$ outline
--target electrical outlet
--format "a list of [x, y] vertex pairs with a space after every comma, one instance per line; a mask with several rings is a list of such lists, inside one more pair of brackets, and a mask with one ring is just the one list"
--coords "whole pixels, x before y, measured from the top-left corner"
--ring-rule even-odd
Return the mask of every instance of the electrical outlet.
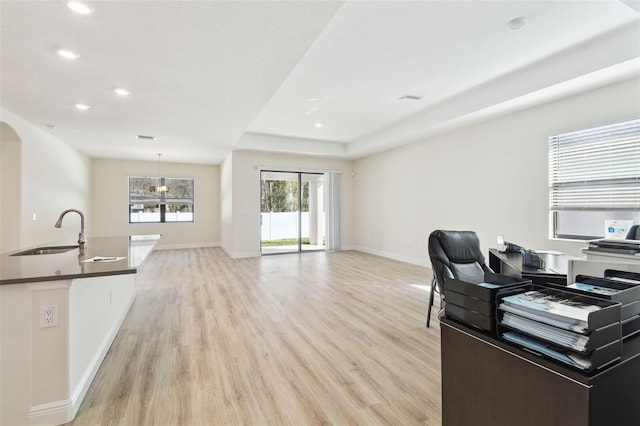
[[53, 327], [58, 326], [58, 309], [57, 305], [47, 305], [45, 306], [40, 306], [40, 328]]

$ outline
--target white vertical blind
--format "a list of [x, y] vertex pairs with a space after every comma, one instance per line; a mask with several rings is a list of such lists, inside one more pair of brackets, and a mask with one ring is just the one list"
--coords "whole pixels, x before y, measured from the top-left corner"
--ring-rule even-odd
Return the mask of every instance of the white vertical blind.
[[325, 172], [325, 198], [326, 202], [325, 211], [325, 247], [326, 251], [340, 251], [340, 173], [336, 172]]
[[571, 210], [640, 210], [640, 119], [628, 121], [549, 137], [549, 181], [550, 211]]

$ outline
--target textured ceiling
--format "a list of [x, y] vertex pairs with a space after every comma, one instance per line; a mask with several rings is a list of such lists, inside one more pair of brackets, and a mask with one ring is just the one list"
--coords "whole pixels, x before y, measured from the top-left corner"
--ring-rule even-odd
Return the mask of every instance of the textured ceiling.
[[[640, 75], [640, 25], [637, 2], [407, 1], [280, 1], [103, 1], [89, 2], [95, 13], [84, 16], [72, 13], [62, 1], [1, 1], [1, 106], [93, 157], [153, 160], [160, 151], [168, 162], [219, 163], [233, 149], [251, 149], [353, 158], [419, 139], [444, 130], [582, 90]], [[77, 60], [64, 60], [55, 53], [61, 46], [81, 54]], [[506, 23], [517, 17], [525, 18], [525, 27], [514, 31]], [[132, 92], [125, 98], [114, 95], [114, 87], [125, 87]], [[136, 141], [138, 134], [157, 136], [156, 142]], [[93, 107], [79, 112], [73, 105], [80, 101]], [[403, 95], [416, 95], [420, 100], [399, 100]]]

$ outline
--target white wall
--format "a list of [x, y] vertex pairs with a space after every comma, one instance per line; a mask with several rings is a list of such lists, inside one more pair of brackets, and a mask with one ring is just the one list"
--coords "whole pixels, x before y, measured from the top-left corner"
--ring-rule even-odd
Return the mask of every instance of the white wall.
[[[20, 199], [20, 216], [15, 224], [20, 229], [18, 246], [2, 247], [2, 253], [34, 245], [67, 238], [76, 240], [80, 227], [80, 217], [75, 214], [66, 216], [61, 229], [53, 228], [60, 213], [67, 208], [79, 209], [91, 217], [90, 205], [91, 193], [91, 162], [89, 158], [66, 143], [3, 108], [0, 108], [0, 119], [14, 130], [21, 143], [21, 164], [15, 168], [21, 182]], [[11, 206], [3, 203], [1, 207], [3, 218]], [[36, 221], [32, 220], [35, 213]]]
[[220, 182], [221, 186], [220, 191], [221, 239], [223, 248], [230, 254], [229, 250], [231, 250], [233, 246], [233, 178], [232, 174], [233, 168], [233, 153], [230, 153], [220, 166]]
[[93, 216], [90, 224], [93, 236], [113, 236], [139, 234], [162, 234], [162, 238], [155, 248], [174, 248], [215, 246], [220, 245], [220, 166], [161, 162], [161, 174], [172, 177], [194, 177], [194, 222], [166, 223], [129, 223], [128, 214], [128, 176], [156, 176], [158, 172], [158, 161], [132, 161], [108, 159], [92, 159], [92, 170]]
[[496, 244], [496, 235], [503, 234], [506, 240], [534, 249], [555, 249], [579, 256], [584, 243], [549, 240], [548, 203], [548, 136], [560, 132], [575, 130], [640, 116], [640, 79], [634, 79], [441, 135], [416, 143], [354, 161], [354, 223], [353, 236], [356, 246], [362, 250], [427, 266], [427, 240], [429, 233], [436, 229], [475, 230], [479, 235], [484, 253]]
[[232, 227], [228, 242], [224, 241], [224, 248], [231, 257], [260, 256], [260, 166], [274, 170], [292, 170], [307, 171], [340, 170], [344, 173], [341, 182], [341, 244], [344, 250], [352, 244], [352, 204], [353, 188], [351, 174], [353, 161], [320, 157], [268, 153], [252, 151], [235, 151], [231, 157], [232, 165], [230, 172], [233, 181], [231, 203]]

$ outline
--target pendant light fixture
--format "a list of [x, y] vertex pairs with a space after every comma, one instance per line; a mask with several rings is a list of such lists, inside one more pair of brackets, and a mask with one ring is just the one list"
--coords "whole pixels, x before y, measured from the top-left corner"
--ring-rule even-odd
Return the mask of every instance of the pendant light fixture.
[[[169, 192], [170, 188], [166, 185], [156, 186], [153, 185], [149, 187], [150, 192], [154, 193], [156, 192], [161, 193], [166, 192], [164, 193]], [[160, 172], [160, 162], [162, 154], [161, 153], [157, 153], [158, 157], [158, 179], [162, 180], [164, 178], [160, 177], [162, 176]]]

